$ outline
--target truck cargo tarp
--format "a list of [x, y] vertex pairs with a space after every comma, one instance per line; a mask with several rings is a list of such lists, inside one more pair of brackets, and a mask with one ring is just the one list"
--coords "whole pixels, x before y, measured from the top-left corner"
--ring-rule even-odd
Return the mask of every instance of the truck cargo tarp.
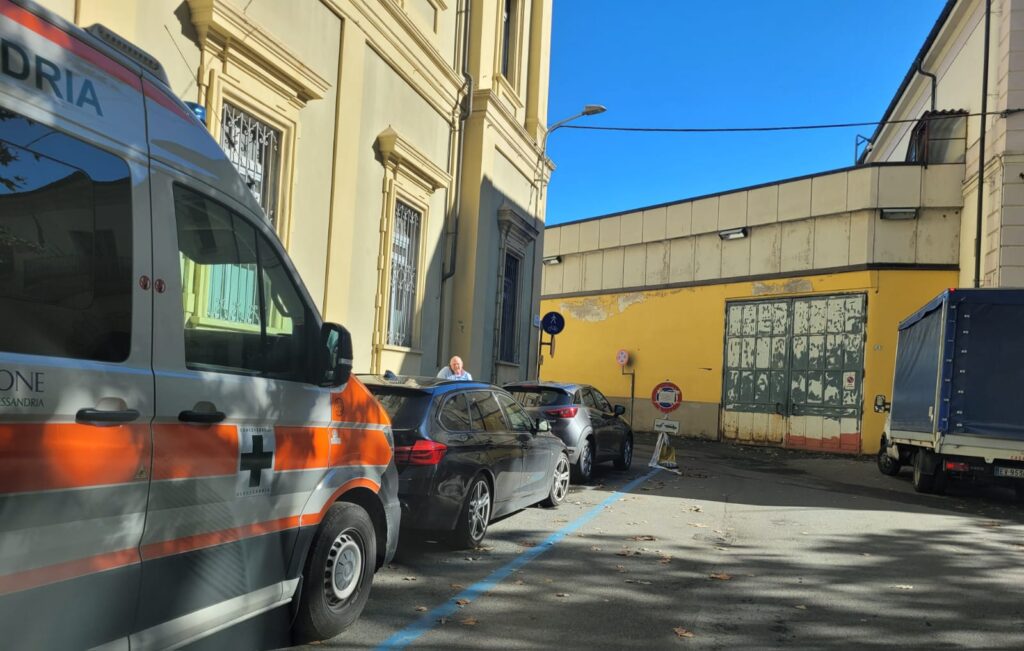
[[957, 329], [962, 331], [966, 325], [969, 334], [957, 340], [954, 361], [951, 422], [953, 432], [966, 432], [998, 438], [1024, 439], [1024, 335], [1024, 303], [1009, 302], [966, 302], [960, 306]]
[[924, 432], [933, 432], [933, 421], [929, 413], [935, 404], [940, 352], [941, 326], [943, 311], [939, 302], [931, 311], [912, 321], [899, 331], [897, 360], [895, 370], [890, 423], [893, 430]]

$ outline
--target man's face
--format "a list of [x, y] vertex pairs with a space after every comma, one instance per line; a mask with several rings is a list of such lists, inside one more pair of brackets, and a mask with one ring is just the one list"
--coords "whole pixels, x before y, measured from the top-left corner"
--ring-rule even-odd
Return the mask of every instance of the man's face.
[[458, 374], [462, 372], [463, 367], [462, 360], [458, 357], [453, 357], [450, 362], [450, 367], [453, 373]]

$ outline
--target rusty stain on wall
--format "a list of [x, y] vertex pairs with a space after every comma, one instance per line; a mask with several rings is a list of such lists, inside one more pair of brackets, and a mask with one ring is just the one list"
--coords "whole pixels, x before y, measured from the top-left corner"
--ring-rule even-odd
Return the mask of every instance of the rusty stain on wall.
[[809, 279], [803, 278], [799, 278], [778, 282], [761, 281], [752, 283], [752, 294], [755, 296], [761, 295], [782, 294], [803, 293], [813, 291], [813, 284]]

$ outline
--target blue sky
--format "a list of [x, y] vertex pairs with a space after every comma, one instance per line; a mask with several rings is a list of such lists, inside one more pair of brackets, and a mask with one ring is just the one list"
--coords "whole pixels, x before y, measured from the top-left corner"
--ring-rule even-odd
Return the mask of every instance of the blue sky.
[[[882, 115], [944, 5], [946, 0], [734, 0], [722, 2], [695, 0], [554, 0], [548, 124], [579, 112], [585, 103], [607, 105], [607, 113], [579, 119], [572, 124], [638, 127], [749, 127], [873, 121]], [[873, 126], [830, 130], [745, 134], [641, 134], [558, 129], [548, 138], [547, 153], [556, 165], [547, 193], [547, 221], [549, 225], [852, 165], [855, 135], [871, 135]]]

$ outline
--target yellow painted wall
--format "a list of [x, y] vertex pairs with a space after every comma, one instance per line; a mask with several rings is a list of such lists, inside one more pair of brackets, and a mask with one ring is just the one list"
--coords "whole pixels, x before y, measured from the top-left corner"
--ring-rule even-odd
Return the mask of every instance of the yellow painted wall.
[[[648, 429], [655, 413], [650, 406], [650, 393], [657, 383], [670, 379], [682, 388], [684, 403], [721, 403], [725, 305], [727, 300], [754, 299], [863, 291], [867, 296], [867, 334], [863, 396], [867, 406], [862, 428], [862, 452], [876, 451], [885, 418], [872, 412], [870, 405], [876, 392], [890, 395], [898, 322], [942, 290], [956, 283], [957, 271], [900, 271], [863, 271], [777, 280], [706, 285], [661, 290], [606, 294], [596, 296], [542, 299], [541, 312], [557, 311], [565, 315], [566, 329], [557, 337], [554, 359], [545, 352], [540, 375], [545, 380], [591, 383], [619, 402], [629, 393], [629, 383], [614, 360], [617, 351], [624, 348], [631, 352], [632, 368], [636, 374], [636, 430]], [[686, 422], [684, 408], [683, 433], [695, 433]]]

